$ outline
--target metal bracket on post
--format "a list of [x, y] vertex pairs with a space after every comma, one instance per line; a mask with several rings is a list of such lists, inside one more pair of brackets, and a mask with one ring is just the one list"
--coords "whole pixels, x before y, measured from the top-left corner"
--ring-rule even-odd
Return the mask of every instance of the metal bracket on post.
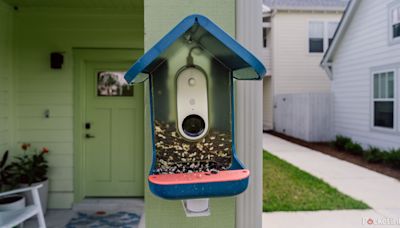
[[209, 216], [210, 214], [209, 203], [209, 199], [207, 198], [205, 199], [196, 199], [186, 200], [182, 200], [183, 207], [187, 217], [198, 217]]

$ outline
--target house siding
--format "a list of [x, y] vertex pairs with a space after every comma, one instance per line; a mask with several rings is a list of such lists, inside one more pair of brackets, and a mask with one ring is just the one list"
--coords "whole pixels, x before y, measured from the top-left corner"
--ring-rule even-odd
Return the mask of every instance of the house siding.
[[[48, 156], [49, 162], [49, 175], [50, 185], [49, 208], [70, 208], [72, 204], [74, 195], [73, 176], [74, 169], [73, 156], [74, 143], [73, 138], [73, 48], [143, 48], [143, 10], [132, 11], [126, 10], [50, 9], [21, 8], [15, 15], [15, 58], [16, 62], [14, 70], [15, 82], [15, 108], [16, 112], [15, 123], [15, 136], [17, 145], [23, 142], [30, 142], [36, 147], [40, 148], [46, 146], [51, 150]], [[49, 57], [51, 52], [63, 52], [64, 58], [63, 68], [59, 70], [51, 70]], [[44, 113], [47, 108], [50, 112], [50, 118], [44, 118]]]
[[[351, 21], [347, 29], [334, 54], [332, 90], [334, 94], [334, 130], [335, 134], [345, 135], [362, 144], [366, 147], [370, 145], [378, 146], [384, 148], [396, 148], [400, 147], [400, 133], [399, 128], [400, 124], [399, 111], [399, 92], [400, 44], [389, 45], [389, 20], [388, 5], [395, 1], [391, 0], [384, 0], [380, 1], [370, 0], [362, 0], [354, 13]], [[389, 65], [394, 65], [397, 69], [397, 131], [392, 133], [388, 133], [375, 130], [371, 128], [371, 70], [380, 68]]]
[[11, 141], [11, 133], [10, 129], [11, 123], [11, 109], [10, 105], [11, 95], [11, 84], [12, 62], [12, 16], [13, 10], [7, 5], [0, 0], [0, 66], [0, 155], [1, 157], [4, 151], [10, 149]]
[[272, 130], [273, 126], [273, 104], [272, 100], [273, 94], [272, 79], [273, 78], [268, 76], [263, 79], [263, 130]]
[[323, 53], [309, 53], [308, 47], [309, 21], [334, 21], [339, 22], [342, 14], [341, 12], [335, 13], [330, 12], [325, 13], [311, 12], [283, 12], [279, 11], [273, 16], [272, 23], [272, 37], [273, 53], [272, 70], [274, 91], [274, 95], [281, 94], [306, 93], [315, 92], [328, 92], [330, 89], [330, 82], [325, 73], [319, 66]]
[[[342, 16], [342, 11], [323, 12], [317, 11], [283, 11], [279, 10], [272, 15], [271, 24], [271, 43], [270, 47], [272, 55], [271, 62], [270, 60], [272, 78], [268, 81], [264, 82], [264, 130], [272, 129], [277, 130], [276, 125], [276, 118], [277, 104], [277, 97], [281, 95], [286, 95], [295, 94], [299, 96], [309, 96], [311, 93], [316, 95], [324, 93], [329, 93], [331, 83], [326, 74], [319, 66], [323, 53], [309, 53], [308, 41], [309, 29], [309, 21], [335, 22], [339, 22]], [[305, 139], [309, 139], [308, 135], [318, 135], [310, 131], [305, 133], [300, 138]], [[326, 140], [326, 137], [317, 137], [312, 140], [319, 141]], [[295, 115], [287, 117], [290, 119], [297, 118]], [[312, 126], [308, 129], [315, 129]], [[321, 96], [321, 100], [326, 99]], [[286, 119], [281, 121], [290, 121]]]

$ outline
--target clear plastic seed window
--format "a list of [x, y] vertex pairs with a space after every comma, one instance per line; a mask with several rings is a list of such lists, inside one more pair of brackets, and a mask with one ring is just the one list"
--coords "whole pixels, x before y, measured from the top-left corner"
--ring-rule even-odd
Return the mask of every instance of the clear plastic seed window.
[[179, 39], [164, 53], [163, 58], [156, 70], [151, 73], [151, 83], [153, 94], [153, 108], [154, 140], [156, 159], [153, 174], [169, 174], [203, 172], [217, 173], [222, 170], [228, 170], [232, 162], [232, 115], [231, 111], [232, 93], [231, 88], [232, 79], [230, 70], [203, 48], [194, 38], [201, 39], [201, 37], [184, 36]]

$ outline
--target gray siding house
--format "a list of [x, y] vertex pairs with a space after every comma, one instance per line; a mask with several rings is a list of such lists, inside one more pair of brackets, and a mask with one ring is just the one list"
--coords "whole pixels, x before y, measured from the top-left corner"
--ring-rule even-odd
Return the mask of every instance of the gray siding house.
[[400, 147], [400, 92], [400, 4], [400, 0], [352, 0], [349, 5], [340, 24], [330, 47], [326, 53], [321, 63], [332, 82], [331, 87], [333, 95], [333, 133], [347, 136], [360, 143], [365, 147], [371, 145], [387, 149]]

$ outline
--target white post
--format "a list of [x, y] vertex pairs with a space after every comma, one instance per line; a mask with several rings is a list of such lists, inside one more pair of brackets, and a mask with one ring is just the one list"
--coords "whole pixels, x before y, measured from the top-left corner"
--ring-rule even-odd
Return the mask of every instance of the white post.
[[[238, 81], [236, 89], [237, 93], [236, 104], [236, 137], [238, 156], [244, 163], [251, 173], [249, 186], [246, 192], [238, 197], [236, 203], [236, 228], [262, 228], [262, 196], [263, 192], [262, 185], [262, 170], [263, 165], [262, 158], [262, 134], [263, 90], [262, 81]], [[260, 52], [262, 49], [262, 0], [236, 0], [236, 40], [258, 57], [260, 57]]]

